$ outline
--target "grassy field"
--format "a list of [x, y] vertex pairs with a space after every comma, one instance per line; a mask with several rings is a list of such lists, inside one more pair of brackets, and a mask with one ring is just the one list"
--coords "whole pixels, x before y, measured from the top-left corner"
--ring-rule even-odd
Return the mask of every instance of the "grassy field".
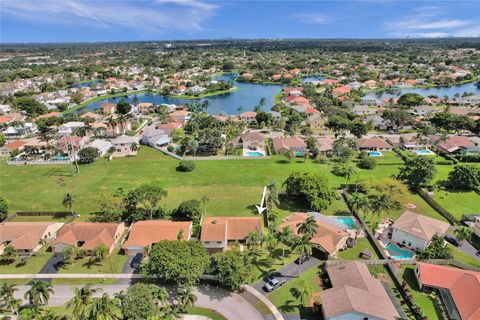
[[467, 214], [480, 213], [480, 196], [475, 192], [457, 192], [441, 190], [435, 190], [433, 199], [445, 209], [450, 212], [453, 216], [459, 220], [461, 220], [463, 214]]
[[[17, 257], [15, 261], [9, 264], [0, 264], [0, 274], [37, 274], [42, 268], [48, 260], [52, 257], [53, 253], [45, 250], [47, 248], [43, 247], [36, 255], [30, 257], [26, 260], [26, 264], [22, 264], [21, 258]], [[24, 285], [30, 282], [32, 279], [10, 279], [8, 280], [2, 280], [2, 282], [6, 282], [10, 284], [20, 285]]]
[[459, 249], [450, 244], [447, 245], [451, 248], [452, 248], [453, 252], [453, 257], [455, 260], [463, 263], [472, 265], [477, 267], [480, 268], [480, 259], [478, 258], [473, 257], [465, 253]]
[[414, 298], [415, 303], [420, 306], [427, 319], [440, 319], [440, 311], [436, 307], [432, 299], [426, 294], [420, 291], [415, 277], [414, 270], [414, 266], [404, 266], [402, 269], [402, 273], [401, 277], [405, 280]]
[[310, 303], [310, 299], [305, 299], [305, 304], [302, 309], [301, 298], [298, 298], [297, 293], [303, 281], [305, 281], [311, 288], [313, 293], [318, 293], [321, 289], [319, 286], [317, 281], [319, 269], [317, 268], [312, 268], [302, 273], [301, 277], [294, 279], [267, 296], [272, 303], [283, 313], [293, 313], [304, 312], [311, 307]]
[[191, 315], [198, 315], [207, 317], [212, 320], [227, 320], [224, 316], [217, 312], [213, 310], [205, 308], [197, 307], [192, 307], [188, 309], [187, 310], [188, 314]]
[[341, 251], [337, 253], [337, 257], [342, 259], [349, 260], [356, 260], [361, 259], [360, 254], [362, 250], [367, 249], [373, 254], [372, 259], [377, 259], [378, 257], [375, 250], [372, 245], [367, 238], [357, 238], [357, 244], [354, 248], [350, 248], [343, 251]]
[[[290, 248], [282, 244], [278, 244], [270, 260], [268, 254], [267, 249], [263, 249], [258, 251], [258, 256], [252, 256], [253, 262], [255, 268], [254, 272], [255, 272], [254, 278], [255, 282], [261, 279], [284, 266], [292, 262], [297, 258], [298, 258], [298, 254], [293, 253]], [[282, 248], [284, 249], [285, 259], [282, 259]]]

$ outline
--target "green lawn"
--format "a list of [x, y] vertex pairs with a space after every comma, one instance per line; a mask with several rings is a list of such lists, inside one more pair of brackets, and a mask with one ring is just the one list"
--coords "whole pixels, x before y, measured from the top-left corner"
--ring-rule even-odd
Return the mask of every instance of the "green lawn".
[[415, 303], [420, 306], [423, 312], [427, 317], [427, 319], [440, 319], [441, 312], [436, 308], [433, 300], [426, 294], [421, 292], [418, 287], [418, 284], [415, 277], [414, 270], [414, 266], [402, 266], [402, 273], [401, 277], [404, 279], [407, 284], [410, 291], [414, 298]]
[[475, 192], [457, 192], [441, 190], [435, 189], [433, 199], [445, 209], [450, 212], [453, 216], [459, 220], [461, 220], [463, 214], [467, 214], [480, 213], [480, 196]]
[[[74, 260], [71, 264], [62, 266], [58, 273], [63, 274], [86, 274], [93, 273], [91, 274], [112, 273], [121, 273], [122, 268], [127, 259], [128, 256], [118, 253], [118, 248], [112, 252], [109, 258], [107, 258], [102, 262], [90, 263], [89, 258], [85, 258]], [[55, 279], [51, 282], [54, 284], [83, 284], [87, 285], [94, 284], [111, 284], [116, 282], [116, 279]]]
[[[296, 297], [296, 291], [300, 290], [300, 286], [303, 279], [311, 288], [313, 293], [318, 293], [321, 289], [318, 284], [318, 276], [319, 268], [312, 268], [304, 272], [303, 272], [300, 278], [296, 278], [286, 284], [280, 288], [276, 290], [267, 296], [270, 301], [278, 308], [280, 312], [285, 313], [297, 313], [300, 311], [299, 307], [301, 307], [301, 299]], [[310, 309], [310, 299], [306, 299], [305, 307]]]
[[217, 312], [213, 310], [205, 308], [197, 307], [192, 307], [187, 309], [188, 314], [191, 315], [196, 315], [205, 316], [211, 319], [212, 320], [227, 320], [224, 316]]
[[361, 259], [360, 254], [362, 250], [367, 249], [373, 254], [372, 259], [377, 259], [378, 257], [374, 248], [367, 238], [363, 237], [364, 238], [357, 238], [357, 245], [353, 248], [349, 248], [343, 251], [341, 251], [337, 253], [337, 257], [342, 259], [349, 260], [357, 260]]
[[[274, 251], [273, 256], [271, 261], [269, 260], [269, 256], [266, 249], [261, 249], [258, 256], [256, 258], [252, 255], [253, 262], [255, 270], [254, 269], [255, 274], [254, 276], [255, 282], [261, 279], [275, 271], [292, 262], [299, 256], [292, 252], [290, 248], [282, 244], [278, 244], [276, 249]], [[282, 248], [284, 248], [285, 258], [283, 264], [282, 253]]]
[[[21, 262], [21, 260], [19, 257], [13, 262], [9, 264], [0, 264], [0, 274], [37, 274], [51, 257], [54, 253], [46, 251], [46, 247], [44, 247], [35, 255], [31, 256], [26, 260], [26, 264], [24, 266]], [[32, 279], [9, 279], [7, 280], [2, 280], [2, 282], [6, 282], [10, 284], [20, 285], [24, 285], [30, 282]]]
[[452, 248], [453, 252], [453, 257], [455, 260], [463, 263], [472, 265], [477, 267], [480, 268], [480, 259], [478, 258], [473, 257], [467, 254], [450, 244], [447, 245], [451, 248]]

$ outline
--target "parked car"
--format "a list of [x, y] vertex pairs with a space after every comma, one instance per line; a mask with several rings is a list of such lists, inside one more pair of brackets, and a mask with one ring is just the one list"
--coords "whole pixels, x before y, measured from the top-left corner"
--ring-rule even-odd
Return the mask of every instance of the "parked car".
[[143, 259], [143, 254], [141, 253], [137, 253], [132, 260], [130, 265], [131, 265], [132, 268], [137, 269], [139, 268]]
[[306, 255], [302, 255], [302, 256], [296, 259], [295, 262], [297, 264], [302, 264], [309, 260], [310, 258], [310, 256]]
[[272, 277], [273, 278], [268, 279], [263, 288], [264, 288], [265, 291], [270, 292], [281, 286], [285, 283], [285, 280], [281, 279], [280, 280], [276, 278]]
[[445, 234], [444, 238], [445, 240], [453, 245], [458, 247], [460, 244], [460, 243], [456, 237], [452, 235], [448, 234]]

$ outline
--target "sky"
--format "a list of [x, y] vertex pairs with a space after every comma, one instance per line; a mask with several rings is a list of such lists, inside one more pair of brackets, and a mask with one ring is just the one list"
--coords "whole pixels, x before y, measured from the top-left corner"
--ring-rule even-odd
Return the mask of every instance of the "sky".
[[331, 1], [319, 0], [268, 0], [258, 1], [236, 0], [0, 0], [0, 43], [21, 42], [83, 42], [169, 40], [247, 38], [399, 38], [480, 37], [480, 0], [463, 1], [429, 0], [335, 0]]

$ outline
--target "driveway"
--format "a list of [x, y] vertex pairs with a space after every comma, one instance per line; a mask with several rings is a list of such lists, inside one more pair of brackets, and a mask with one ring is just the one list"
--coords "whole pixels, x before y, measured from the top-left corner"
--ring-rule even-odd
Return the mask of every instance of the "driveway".
[[461, 244], [458, 248], [460, 250], [476, 259], [480, 260], [480, 256], [476, 256], [476, 254], [478, 250], [469, 242], [465, 240]]
[[[198, 298], [196, 306], [212, 309], [218, 312], [230, 320], [246, 319], [251, 320], [263, 320], [261, 313], [257, 310], [245, 299], [240, 295], [236, 293], [232, 293], [215, 286], [202, 285], [195, 288], [194, 292]], [[54, 292], [51, 296], [49, 302], [49, 306], [63, 306], [74, 294], [74, 288], [82, 286], [66, 285], [54, 285]], [[95, 294], [96, 298], [104, 292], [112, 296], [119, 291], [128, 289], [128, 285], [123, 285], [117, 284], [115, 285], [105, 285], [93, 286], [103, 290]], [[25, 303], [24, 295], [26, 291], [31, 287], [27, 286], [18, 286], [18, 291], [14, 294], [16, 298], [20, 299]]]
[[[131, 263], [133, 258], [134, 258], [134, 255], [129, 255], [124, 265], [123, 265], [121, 273], [126, 274], [138, 274], [138, 270], [135, 269], [131, 267]], [[117, 282], [117, 284], [123, 284], [125, 285], [132, 284], [132, 279], [119, 279]]]
[[63, 259], [61, 255], [61, 253], [54, 253], [52, 256], [46, 263], [38, 273], [43, 274], [56, 274], [63, 263]]
[[[277, 279], [283, 279], [286, 283], [298, 277], [299, 273], [299, 265], [293, 262], [286, 265], [280, 269], [273, 273]], [[306, 271], [311, 268], [318, 266], [322, 261], [312, 256], [308, 261], [304, 262], [301, 267], [302, 273]], [[264, 295], [268, 295], [270, 292], [263, 291], [263, 286], [265, 283], [265, 279], [261, 279], [252, 286]]]

